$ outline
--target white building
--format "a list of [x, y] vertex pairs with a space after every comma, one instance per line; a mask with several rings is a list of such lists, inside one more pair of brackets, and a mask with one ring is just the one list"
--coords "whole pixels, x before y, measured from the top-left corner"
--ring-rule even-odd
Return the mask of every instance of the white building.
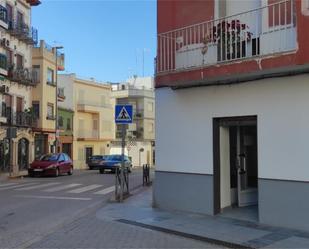
[[[128, 80], [127, 83], [116, 84], [112, 84], [112, 96], [115, 100], [115, 104], [131, 104], [133, 107], [133, 123], [128, 125], [126, 140], [127, 140], [127, 145], [125, 151], [127, 155], [131, 158], [133, 166], [141, 166], [144, 164], [148, 164], [152, 166], [155, 164], [155, 96], [153, 86], [153, 78], [149, 77], [140, 78], [136, 77]], [[117, 154], [121, 153], [121, 125], [116, 125], [116, 139], [112, 144], [111, 153]]]

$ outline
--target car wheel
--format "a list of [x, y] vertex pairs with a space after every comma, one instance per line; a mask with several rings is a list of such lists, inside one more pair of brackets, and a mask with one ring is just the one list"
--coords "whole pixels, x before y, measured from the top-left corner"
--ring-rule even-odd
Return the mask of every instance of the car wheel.
[[68, 175], [72, 175], [73, 173], [73, 167], [70, 167], [70, 170], [68, 171]]
[[55, 177], [58, 177], [60, 173], [59, 170], [59, 168], [56, 168], [55, 175]]
[[101, 169], [99, 170], [100, 174], [104, 174], [104, 169]]
[[28, 175], [29, 177], [33, 177], [34, 175], [31, 171], [31, 174], [29, 171]]
[[93, 167], [89, 166], [89, 170], [93, 170]]

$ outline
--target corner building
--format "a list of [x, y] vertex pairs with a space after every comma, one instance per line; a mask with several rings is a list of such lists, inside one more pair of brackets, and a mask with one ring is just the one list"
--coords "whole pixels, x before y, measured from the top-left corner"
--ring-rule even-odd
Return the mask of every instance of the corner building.
[[[32, 47], [38, 43], [38, 30], [31, 26], [31, 8], [41, 3], [37, 0], [8, 0], [6, 1], [0, 1], [0, 172], [5, 174], [9, 173], [15, 176], [27, 174], [27, 169], [30, 163], [34, 158], [34, 138], [32, 129], [36, 124], [36, 119], [32, 111], [32, 89], [35, 88], [38, 82], [38, 75], [32, 69]], [[7, 129], [10, 129], [12, 137], [8, 138]]]
[[294, 1], [259, 0], [245, 1], [218, 0], [200, 1], [170, 1], [158, 0], [158, 47], [156, 61], [156, 178], [154, 189], [154, 204], [162, 209], [178, 210], [211, 215], [222, 215], [244, 219], [253, 220], [264, 224], [309, 230], [309, 186], [308, 147], [309, 135], [308, 131], [309, 111], [309, 50], [307, 44], [309, 37], [307, 30], [309, 23], [309, 2], [304, 0]]

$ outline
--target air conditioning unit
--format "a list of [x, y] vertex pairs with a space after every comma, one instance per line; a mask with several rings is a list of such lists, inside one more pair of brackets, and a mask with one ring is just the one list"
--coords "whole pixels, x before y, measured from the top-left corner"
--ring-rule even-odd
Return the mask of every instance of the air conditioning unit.
[[10, 41], [8, 39], [4, 38], [1, 40], [1, 46], [5, 47], [9, 47], [10, 45]]
[[4, 94], [9, 93], [9, 87], [4, 85], [3, 85], [1, 86], [0, 87], [0, 93]]

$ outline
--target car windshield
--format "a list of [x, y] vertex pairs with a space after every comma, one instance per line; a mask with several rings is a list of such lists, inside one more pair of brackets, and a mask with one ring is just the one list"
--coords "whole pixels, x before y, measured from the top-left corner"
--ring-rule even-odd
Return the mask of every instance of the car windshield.
[[90, 159], [93, 160], [100, 160], [105, 159], [105, 156], [99, 155], [93, 155], [95, 156], [91, 156]]
[[120, 155], [108, 155], [110, 156], [106, 156], [106, 160], [113, 161], [121, 161], [122, 156]]
[[40, 161], [57, 161], [59, 156], [58, 154], [48, 154], [50, 155], [45, 155], [40, 158]]

